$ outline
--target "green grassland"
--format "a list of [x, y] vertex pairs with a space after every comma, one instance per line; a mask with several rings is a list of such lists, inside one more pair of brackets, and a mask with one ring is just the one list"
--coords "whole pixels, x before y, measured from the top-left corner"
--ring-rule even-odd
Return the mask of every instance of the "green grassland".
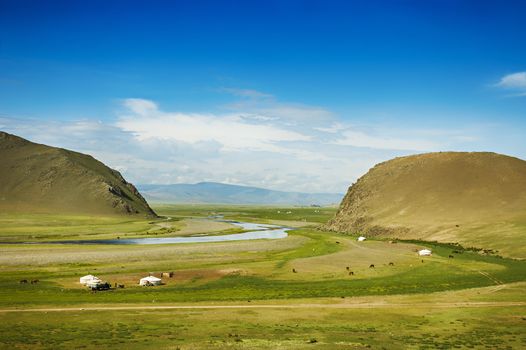
[[207, 205], [197, 204], [193, 205], [189, 204], [187, 205], [159, 205], [155, 206], [155, 210], [163, 215], [178, 217], [200, 217], [212, 215], [224, 215], [226, 219], [239, 220], [246, 220], [248, 221], [256, 219], [260, 222], [281, 221], [286, 221], [305, 222], [314, 224], [327, 222], [336, 212], [338, 208], [332, 207], [290, 207], [268, 206], [232, 205]]
[[99, 238], [109, 235], [115, 236], [116, 233], [136, 233], [145, 232], [151, 228], [150, 220], [139, 220], [131, 218], [115, 217], [64, 215], [34, 214], [11, 214], [2, 213], [0, 216], [0, 239], [5, 242], [12, 241], [33, 241], [44, 240], [77, 239], [94, 237]]
[[[148, 348], [152, 347], [189, 349], [202, 348], [323, 348], [327, 349], [360, 348], [480, 348], [503, 349], [526, 347], [526, 339], [523, 330], [526, 325], [526, 262], [440, 244], [379, 240], [356, 241], [355, 237], [317, 230], [318, 225], [334, 213], [334, 208], [292, 208], [225, 206], [160, 206], [154, 209], [165, 217], [152, 221], [129, 221], [113, 218], [2, 216], [1, 238], [13, 242], [0, 247], [0, 348]], [[117, 233], [138, 236], [152, 234], [171, 235], [183, 232], [193, 225], [193, 231], [203, 230], [203, 217], [222, 214], [225, 218], [256, 222], [286, 222], [297, 228], [285, 239], [166, 245], [86, 245], [18, 244], [14, 241], [114, 237]], [[102, 292], [90, 292], [78, 283], [78, 277], [91, 273], [112, 283], [124, 284], [125, 288]], [[147, 307], [173, 305], [231, 305], [234, 309], [134, 309], [112, 310], [112, 307]], [[154, 287], [137, 286], [139, 278], [162, 271], [175, 271], [174, 278], [163, 278], [165, 285]], [[435, 306], [439, 304], [465, 301], [516, 303], [505, 306], [483, 305], [479, 307]], [[68, 311], [7, 312], [15, 309], [34, 310], [44, 308], [74, 308]], [[434, 256], [422, 258], [415, 251], [424, 247], [431, 248]], [[211, 229], [216, 234], [231, 232], [229, 226]], [[349, 308], [344, 305], [370, 304], [372, 308]], [[19, 284], [22, 279], [39, 280], [37, 284]], [[275, 305], [268, 308], [257, 308], [262, 305]], [[97, 307], [96, 311], [81, 310]]]
[[[433, 308], [409, 305], [405, 307], [389, 307], [370, 309], [322, 308], [302, 307], [291, 309], [282, 308], [159, 310], [126, 310], [47, 312], [43, 318], [41, 313], [5, 314], [0, 329], [0, 344], [6, 347], [67, 349], [74, 348], [117, 348], [147, 349], [155, 347], [165, 349], [331, 349], [450, 349], [454, 348], [471, 349], [521, 349], [526, 343], [523, 316], [526, 312], [524, 306], [503, 308], [488, 307], [474, 308]], [[453, 294], [426, 296], [425, 301], [431, 303], [444, 298], [459, 298]], [[411, 300], [397, 298], [406, 303]]]
[[[0, 242], [7, 242], [79, 239], [113, 239], [119, 236], [128, 238], [155, 235], [184, 235], [183, 227], [188, 226], [188, 221], [180, 222], [185, 219], [198, 218], [205, 218], [212, 215], [224, 215], [225, 219], [237, 220], [256, 221], [260, 223], [283, 222], [291, 226], [317, 225], [326, 221], [336, 212], [336, 208], [316, 208], [304, 207], [290, 208], [247, 206], [177, 205], [159, 205], [154, 209], [164, 217], [157, 219], [147, 219], [134, 217], [112, 216], [92, 216], [4, 213], [0, 213]], [[201, 230], [197, 228], [189, 231], [189, 234], [202, 233], [215, 233], [229, 229], [230, 234], [233, 227], [212, 227], [209, 221]]]

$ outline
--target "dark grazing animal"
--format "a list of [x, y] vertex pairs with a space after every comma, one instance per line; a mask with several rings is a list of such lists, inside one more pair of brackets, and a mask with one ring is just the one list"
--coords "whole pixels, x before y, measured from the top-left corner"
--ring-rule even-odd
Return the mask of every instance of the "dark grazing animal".
[[394, 266], [394, 263], [393, 262], [389, 262], [388, 266], [389, 265], [390, 266]]
[[354, 275], [354, 273], [355, 272], [351, 271], [350, 270], [349, 275]]
[[33, 280], [31, 280], [31, 284], [35, 284], [39, 283], [39, 280], [37, 279]]
[[292, 270], [293, 273], [297, 273], [296, 269], [294, 267]]
[[350, 267], [348, 266], [347, 265], [346, 270], [350, 270]]
[[23, 279], [22, 281], [21, 279], [19, 283], [22, 284], [27, 284], [28, 283], [27, 279]]
[[372, 264], [368, 267], [371, 268], [375, 268], [375, 266], [376, 265]]
[[453, 255], [449, 255], [450, 260], [451, 258], [455, 258], [454, 257]]

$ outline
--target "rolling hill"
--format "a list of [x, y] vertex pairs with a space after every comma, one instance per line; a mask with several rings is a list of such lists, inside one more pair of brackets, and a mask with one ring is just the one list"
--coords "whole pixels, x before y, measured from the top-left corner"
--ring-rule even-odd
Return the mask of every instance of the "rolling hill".
[[124, 179], [121, 174], [88, 155], [59, 148], [34, 143], [19, 137], [0, 131], [0, 212], [11, 213], [85, 214], [112, 215], [136, 215], [152, 217], [156, 215], [135, 187]]
[[329, 230], [354, 233], [358, 232], [373, 236], [395, 237], [405, 239], [435, 240], [445, 242], [457, 242], [463, 245], [496, 250], [502, 254], [526, 259], [526, 162], [520, 159], [494, 153], [472, 152], [441, 152], [402, 157], [378, 164], [351, 186], [343, 200], [337, 213], [324, 227]]
[[302, 206], [315, 204], [324, 206], [338, 204], [343, 196], [342, 194], [324, 193], [306, 193], [277, 191], [253, 187], [226, 184], [211, 182], [203, 182], [195, 184], [148, 185], [137, 185], [139, 189], [150, 202], [167, 203], [190, 203], [235, 204], [284, 205], [300, 205]]

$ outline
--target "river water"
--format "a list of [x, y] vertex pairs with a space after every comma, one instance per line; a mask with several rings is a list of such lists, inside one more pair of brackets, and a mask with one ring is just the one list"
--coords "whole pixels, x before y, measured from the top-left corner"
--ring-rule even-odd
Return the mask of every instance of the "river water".
[[48, 244], [98, 244], [121, 245], [127, 245], [136, 244], [140, 245], [155, 244], [168, 244], [191, 243], [219, 242], [245, 240], [264, 239], [278, 239], [287, 237], [287, 233], [291, 228], [277, 225], [261, 224], [234, 221], [220, 220], [250, 231], [242, 233], [219, 235], [208, 235], [204, 234], [184, 237], [166, 237], [144, 238], [111, 239], [97, 240], [75, 240], [48, 242], [40, 242]]

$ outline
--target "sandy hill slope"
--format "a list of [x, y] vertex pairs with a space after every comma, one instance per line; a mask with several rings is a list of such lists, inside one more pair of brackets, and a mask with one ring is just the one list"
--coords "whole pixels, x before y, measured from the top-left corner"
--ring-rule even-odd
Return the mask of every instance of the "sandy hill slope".
[[155, 214], [135, 187], [124, 179], [119, 172], [109, 168], [91, 156], [67, 150], [34, 143], [13, 135], [0, 131], [0, 212], [25, 213], [80, 214], [156, 216]]
[[351, 186], [345, 196], [335, 217], [326, 224], [326, 229], [343, 232], [359, 232], [371, 235], [412, 239], [437, 240], [447, 242], [457, 242], [467, 246], [498, 250], [504, 255], [526, 258], [526, 162], [520, 159], [493, 153], [441, 152], [402, 157], [378, 164]]
[[288, 205], [295, 205], [306, 206], [315, 204], [325, 206], [338, 204], [343, 197], [343, 194], [328, 193], [308, 193], [277, 191], [254, 187], [234, 185], [210, 182], [203, 182], [195, 184], [146, 185], [136, 185], [139, 189], [150, 202], [173, 203], [202, 203], [225, 204]]

